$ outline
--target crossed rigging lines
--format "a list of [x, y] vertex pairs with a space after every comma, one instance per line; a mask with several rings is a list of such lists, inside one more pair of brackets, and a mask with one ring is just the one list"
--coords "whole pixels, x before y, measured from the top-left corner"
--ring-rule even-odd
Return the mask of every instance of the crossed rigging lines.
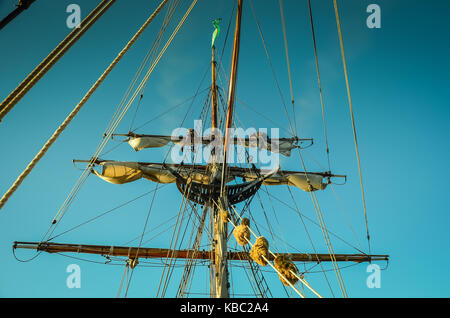
[[[148, 76], [154, 68], [181, 25], [182, 25], [185, 19], [196, 2], [196, 0], [194, 0], [190, 8], [177, 27], [169, 40], [154, 62], [136, 91], [132, 96], [129, 103], [122, 108], [120, 106], [125, 100], [125, 98], [118, 107], [111, 121], [109, 128], [105, 133], [106, 137], [105, 139], [108, 140], [136, 97], [138, 92], [140, 92], [140, 98], [130, 128], [133, 124], [139, 107], [143, 92], [147, 84]], [[339, 37], [344, 68], [350, 109], [357, 157], [363, 199], [363, 203], [367, 233], [367, 237], [369, 245], [369, 254], [370, 252], [370, 239], [368, 227], [367, 215], [364, 192], [359, 155], [354, 117], [353, 112], [346, 64], [345, 59], [341, 30], [336, 0], [334, 0], [334, 4]], [[334, 257], [334, 252], [326, 225], [316, 196], [314, 192], [310, 192], [311, 197], [324, 237], [329, 253], [333, 260], [333, 264], [343, 296], [347, 298], [347, 294], [340, 271], [339, 267]], [[326, 145], [326, 150], [328, 161], [328, 166], [330, 169], [330, 163], [329, 150], [326, 126], [321, 84], [314, 30], [311, 7], [310, 1], [308, 0], [309, 11], [310, 15], [315, 57], [316, 61], [318, 79], [321, 104]], [[277, 85], [289, 123], [292, 135], [296, 136], [297, 124], [292, 125], [289, 116], [274, 69], [270, 60], [270, 56], [258, 21], [251, 0], [250, 2], [261, 39], [263, 43], [267, 58]], [[282, 25], [289, 79], [292, 104], [295, 123], [295, 110], [292, 83], [292, 77], [290, 67], [286, 31], [285, 22], [284, 18], [282, 0], [279, 0]], [[66, 201], [63, 205], [64, 209], [60, 210], [53, 220], [58, 224], [65, 212], [65, 206], [69, 205], [79, 190], [78, 186], [74, 188]], [[184, 287], [179, 289], [179, 296], [185, 293], [184, 289], [187, 285], [190, 272], [190, 265], [186, 263], [185, 270], [188, 276], [183, 275], [183, 281]], [[139, 246], [140, 247], [144, 236], [146, 232], [146, 228], [153, 201], [155, 197], [157, 186], [150, 207], [140, 241]], [[162, 288], [162, 295], [167, 289], [167, 281], [171, 275], [167, 274]], [[200, 243], [201, 233], [199, 228], [194, 245], [198, 247]], [[128, 266], [127, 264], [118, 294], [119, 296], [124, 280], [125, 276], [128, 276]], [[302, 165], [305, 171], [307, 171], [299, 148], [299, 153]], [[128, 280], [125, 296], [126, 296], [131, 280], [133, 271]], [[155, 47], [159, 47], [159, 42], [162, 38], [158, 37], [156, 42]], [[156, 48], [150, 57], [154, 60], [156, 53]], [[177, 0], [172, 8], [173, 10], [179, 4]], [[188, 204], [184, 203], [183, 214]], [[201, 222], [201, 228], [204, 225], [204, 216]], [[98, 147], [103, 149], [107, 142]], [[131, 89], [127, 91], [126, 98], [131, 91]], [[99, 149], [94, 157], [98, 157]], [[139, 76], [143, 69], [138, 70]], [[269, 231], [273, 234], [271, 229], [269, 224]], [[164, 32], [162, 27], [160, 35]], [[147, 61], [151, 55], [147, 55]], [[131, 88], [136, 82], [129, 86]], [[205, 209], [204, 215], [208, 212]], [[180, 227], [177, 234], [180, 234]], [[266, 218], [268, 217], [264, 211]], [[47, 232], [44, 238], [49, 233]], [[161, 286], [162, 280], [159, 285]], [[52, 231], [50, 235], [54, 232]], [[260, 199], [258, 194], [259, 201]]]

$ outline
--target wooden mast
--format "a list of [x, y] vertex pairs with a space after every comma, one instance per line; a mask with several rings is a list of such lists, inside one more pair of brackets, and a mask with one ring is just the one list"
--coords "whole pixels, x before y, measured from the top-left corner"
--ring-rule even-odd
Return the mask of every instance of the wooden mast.
[[228, 151], [230, 129], [233, 123], [233, 118], [235, 95], [236, 82], [237, 74], [238, 62], [240, 43], [241, 16], [242, 12], [242, 0], [239, 0], [238, 3], [235, 32], [234, 39], [234, 44], [232, 60], [230, 80], [229, 85], [228, 102], [228, 106], [226, 124], [225, 138], [224, 147], [224, 168], [226, 167], [227, 161], [227, 149]]
[[[229, 298], [229, 293], [228, 269], [227, 262], [227, 247], [228, 229], [227, 224], [220, 215], [220, 211], [216, 208], [214, 208], [214, 232], [215, 262], [214, 266], [215, 270], [215, 298]], [[223, 155], [224, 155], [223, 161], [220, 194], [221, 202], [227, 202], [225, 190], [227, 151], [228, 146], [229, 130], [231, 128], [233, 120], [233, 112], [235, 92], [237, 71], [239, 51], [242, 8], [242, 0], [239, 0], [237, 9], [232, 61], [228, 97], [228, 105], [224, 147]], [[228, 209], [228, 207], [224, 205], [223, 209]]]
[[215, 47], [213, 44], [212, 48], [211, 61], [211, 72], [212, 78], [211, 83], [212, 81], [211, 90], [211, 116], [212, 120], [211, 124], [211, 128], [214, 129], [218, 128], [217, 121], [217, 95], [216, 74], [216, 70], [215, 51]]
[[[114, 246], [67, 244], [63, 244], [47, 242], [15, 242], [13, 248], [29, 249], [51, 253], [83, 253], [101, 255], [105, 257], [114, 256], [128, 257], [134, 260], [141, 258], [165, 258], [198, 259], [206, 260], [211, 258], [215, 261], [211, 266], [214, 277], [214, 283], [211, 289], [211, 296], [218, 298], [224, 298], [229, 297], [229, 285], [227, 260], [234, 260], [246, 261], [251, 259], [248, 252], [228, 252], [227, 245], [228, 229], [220, 214], [222, 208], [228, 209], [225, 187], [228, 171], [232, 171], [233, 167], [227, 170], [227, 153], [230, 142], [230, 130], [233, 124], [233, 119], [237, 72], [239, 52], [242, 8], [242, 0], [238, 0], [236, 22], [230, 80], [229, 84], [227, 118], [225, 128], [225, 138], [223, 144], [223, 158], [222, 175], [220, 187], [220, 195], [218, 199], [214, 194], [214, 200], [219, 199], [217, 203], [211, 202], [209, 207], [213, 217], [213, 223], [214, 238], [211, 251], [199, 251], [195, 248], [191, 250], [173, 250], [153, 248]], [[318, 254], [296, 253], [293, 254], [277, 254], [281, 255], [290, 255], [292, 261], [309, 262], [357, 262], [388, 261], [389, 255], [345, 254]], [[215, 46], [213, 44], [211, 55], [211, 98], [211, 129], [218, 129], [217, 114], [218, 110], [216, 76]], [[268, 260], [273, 261], [275, 256], [269, 255]], [[217, 164], [214, 159], [213, 165]]]
[[[212, 278], [210, 292], [211, 297], [222, 298], [229, 297], [228, 288], [227, 289], [228, 275], [225, 258], [225, 264], [223, 261], [223, 257], [219, 251], [223, 251], [224, 245], [226, 251], [226, 236], [223, 235], [222, 227], [220, 217], [220, 212], [214, 202], [211, 202], [210, 210], [212, 214], [213, 222], [214, 236], [212, 244], [212, 249], [214, 252], [214, 264], [211, 264], [211, 270]], [[211, 134], [216, 136], [216, 129], [218, 129], [217, 114], [218, 105], [217, 102], [216, 67], [215, 56], [215, 46], [212, 44], [211, 59], [211, 127], [212, 129]], [[213, 158], [210, 169], [213, 175], [217, 170], [216, 157], [217, 155], [214, 150], [211, 154]], [[214, 180], [213, 182], [218, 182], [218, 180]]]

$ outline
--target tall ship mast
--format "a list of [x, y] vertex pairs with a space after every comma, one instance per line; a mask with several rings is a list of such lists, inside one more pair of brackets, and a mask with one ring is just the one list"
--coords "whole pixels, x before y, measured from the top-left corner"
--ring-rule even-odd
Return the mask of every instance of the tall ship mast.
[[[31, 242], [17, 241], [13, 243], [13, 250], [35, 250], [38, 254], [89, 255], [103, 258], [106, 264], [123, 264], [124, 272], [117, 296], [127, 297], [131, 278], [125, 282], [125, 277], [150, 260], [160, 260], [162, 265], [161, 279], [152, 297], [189, 297], [191, 287], [196, 284], [196, 267], [207, 267], [209, 277], [199, 279], [208, 285], [208, 291], [201, 295], [216, 298], [234, 297], [231, 268], [243, 268], [256, 297], [272, 297], [272, 283], [265, 279], [269, 272], [277, 277], [288, 297], [323, 297], [322, 291], [309, 282], [307, 264], [320, 267], [324, 264], [330, 264], [337, 277], [339, 289], [343, 297], [348, 297], [341, 271], [341, 263], [357, 264], [388, 261], [389, 256], [363, 252], [359, 248], [357, 253], [335, 253], [330, 237], [339, 237], [327, 229], [316, 193], [325, 191], [335, 184], [345, 184], [347, 176], [329, 170], [307, 171], [302, 154], [305, 149], [313, 145], [313, 138], [302, 138], [296, 135], [296, 129], [288, 116], [291, 136], [281, 137], [254, 130], [248, 135], [244, 127], [239, 130], [236, 109], [243, 12], [247, 4], [247, 0], [237, 0], [234, 9], [234, 30], [229, 27], [229, 34], [232, 38], [231, 62], [229, 72], [222, 72], [221, 55], [215, 43], [221, 32], [221, 19], [214, 20], [208, 73], [211, 79], [199, 118], [211, 124], [207, 132], [198, 127], [174, 130], [171, 135], [129, 132], [116, 132], [117, 127], [133, 103], [137, 101], [136, 116], [150, 75], [174, 37], [196, 4], [194, 0], [164, 47], [157, 53], [164, 32], [180, 1], [162, 1], [159, 10], [166, 6], [165, 19], [154, 45], [146, 58], [147, 74], [141, 67], [138, 73], [143, 79], [140, 83], [136, 80], [125, 101], [116, 111], [98, 149], [91, 158], [73, 160], [75, 165], [82, 168], [82, 175], [52, 221], [49, 229], [40, 241]], [[78, 226], [58, 234], [55, 231], [89, 175], [93, 175], [116, 186], [139, 182], [144, 179], [155, 184], [147, 216], [143, 225], [144, 229], [134, 245], [68, 243], [55, 240]], [[286, 242], [280, 238], [284, 234], [275, 231], [273, 222], [267, 216], [266, 209], [273, 209], [275, 220], [280, 217], [273, 207], [278, 197], [270, 195], [271, 189], [282, 187], [294, 198], [298, 190], [307, 193], [311, 198], [317, 218], [313, 223], [319, 228], [328, 249], [321, 254], [317, 250], [299, 251], [292, 242]], [[163, 246], [150, 246], [143, 240], [152, 221], [150, 213], [161, 188], [167, 186], [176, 187], [179, 194], [172, 199], [182, 201], [178, 213], [165, 211], [172, 221], [176, 219], [170, 240]], [[137, 154], [170, 148], [163, 160], [155, 162], [110, 160], [104, 157], [103, 149], [111, 139], [130, 146]], [[282, 169], [284, 158], [299, 154], [298, 170]], [[178, 281], [173, 295], [168, 294], [170, 282]], [[304, 216], [294, 201], [295, 209], [304, 226]], [[267, 194], [271, 208], [260, 199], [263, 194]], [[263, 163], [257, 160], [262, 154], [271, 160]], [[176, 266], [183, 267], [178, 276], [173, 275]], [[311, 7], [309, 2], [312, 30], [314, 35]], [[226, 86], [218, 85], [220, 75]], [[101, 218], [102, 214], [82, 224]], [[263, 41], [260, 24], [256, 22]], [[279, 1], [283, 20], [282, 0]], [[289, 63], [288, 49], [286, 44], [286, 56]], [[252, 208], [258, 210], [257, 214], [251, 213]], [[254, 6], [250, 1], [249, 9]]]

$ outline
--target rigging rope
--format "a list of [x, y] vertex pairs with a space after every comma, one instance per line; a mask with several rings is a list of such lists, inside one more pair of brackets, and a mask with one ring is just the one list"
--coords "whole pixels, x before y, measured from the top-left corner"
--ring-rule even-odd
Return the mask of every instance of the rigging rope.
[[[286, 280], [290, 286], [300, 297], [305, 298], [305, 296], [291, 283], [287, 280]], [[265, 260], [279, 275], [285, 279], [284, 275], [277, 270], [264, 255], [261, 255]], [[230, 224], [232, 224], [235, 228], [236, 226], [230, 218], [229, 220]], [[253, 246], [253, 245], [249, 239], [245, 238], [250, 245]], [[256, 237], [257, 237], [252, 230], [248, 227], [251, 233]], [[239, 216], [239, 215], [232, 205], [231, 207], [232, 207], [234, 212]]]
[[[154, 190], [149, 191], [138, 196], [126, 202], [119, 205], [100, 214], [94, 217], [75, 226], [50, 238], [47, 240], [50, 241], [56, 238], [76, 229], [93, 221], [110, 213], [127, 205], [156, 191], [156, 189], [152, 189]], [[165, 186], [164, 184], [161, 188]]]
[[[313, 203], [316, 214], [319, 220], [319, 222], [325, 241], [336, 275], [339, 285], [345, 299], [348, 296], [346, 290], [337, 261], [336, 261], [331, 241], [328, 234], [328, 230], [327, 230], [319, 204], [314, 191], [309, 191], [310, 196]], [[306, 167], [304, 162], [303, 157], [299, 148], [297, 148], [298, 150], [302, 166], [305, 172], [306, 180], [312, 189], [310, 182]]]
[[[177, 26], [156, 59], [148, 70], [145, 76], [127, 104], [123, 108], [121, 112], [108, 130], [106, 135], [103, 139], [95, 154], [94, 154], [82, 175], [80, 177], [77, 183], [56, 215], [52, 224], [59, 224], [59, 220], [63, 217], [69, 206], [75, 197], [81, 186], [85, 181], [91, 168], [94, 164], [102, 150], [106, 145], [110, 138], [132, 104], [138, 93], [148, 80], [154, 69], [177, 33], [183, 24], [195, 4], [198, 0], [194, 0], [190, 7]], [[144, 25], [148, 25], [156, 14], [156, 10], [146, 22]], [[138, 32], [142, 33], [143, 27], [142, 28]], [[130, 42], [135, 40], [136, 35]], [[161, 4], [159, 8], [162, 9]]]
[[270, 57], [264, 37], [258, 20], [254, 8], [252, 1], [251, 0], [249, 1], [253, 14], [259, 33], [261, 40], [263, 44], [267, 59], [273, 75], [278, 91], [280, 95], [281, 99], [289, 124], [291, 131], [292, 136], [295, 137], [295, 131], [292, 124], [284, 99], [275, 71], [272, 63]]
[[[299, 216], [304, 228], [309, 241], [316, 256], [317, 260], [320, 265], [320, 266], [323, 271], [323, 267], [322, 264], [319, 260], [318, 256], [317, 255], [318, 254], [314, 244], [307, 228], [303, 218], [304, 217], [301, 212], [300, 212], [291, 190], [288, 185], [287, 187], [288, 191], [293, 201], [295, 206], [295, 210]], [[334, 293], [332, 289], [329, 281], [327, 276], [324, 271], [324, 275], [325, 281], [326, 281], [331, 293], [334, 298]], [[270, 196], [269, 192], [266, 193]], [[313, 223], [317, 225], [314, 221]]]
[[354, 236], [357, 243], [360, 248], [361, 251], [363, 248], [353, 227], [347, 213], [346, 212], [332, 183], [330, 185], [340, 208], [340, 209], [344, 215], [348, 225]]
[[194, 95], [173, 106], [165, 111], [160, 113], [150, 120], [133, 129], [133, 131], [136, 131], [140, 129], [151, 122], [162, 117], [170, 112], [175, 109], [185, 104], [189, 101], [194, 100], [197, 96], [198, 95], [210, 90], [210, 87], [208, 87], [198, 92]]
[[344, 298], [348, 297], [347, 293], [342, 276], [340, 271], [339, 266], [336, 260], [335, 255], [330, 238], [328, 234], [328, 233], [318, 201], [314, 193], [311, 193], [311, 197], [313, 198], [313, 201], [315, 208], [321, 227], [327, 247], [328, 250], [331, 257], [333, 266], [334, 266], [339, 285], [343, 294]]
[[[89, 90], [86, 94], [60, 126], [54, 133], [18, 178], [11, 187], [4, 195], [0, 201], [0, 210], [10, 197], [17, 189], [23, 181], [32, 170], [37, 163], [45, 154], [52, 145], [81, 109], [91, 96], [104, 80], [129, 49], [161, 10], [168, 0], [163, 0], [156, 10], [152, 14], [148, 19], [112, 62], [100, 77]], [[89, 169], [90, 165], [85, 169]]]
[[[292, 135], [295, 136], [295, 132], [291, 123], [283, 97], [275, 72], [273, 68], [266, 44], [263, 36], [262, 31], [260, 26], [251, 0], [250, 2], [253, 13], [258, 29], [261, 39], [263, 43], [267, 58], [273, 74], [282, 102], [288, 120]], [[335, 268], [337, 277], [345, 298], [346, 294], [345, 287], [342, 280], [337, 262], [335, 262], [334, 254], [331, 247], [331, 241], [328, 240], [326, 235], [327, 231], [323, 222], [320, 222], [321, 226], [327, 246], [330, 252], [330, 256], [333, 261], [333, 265]], [[312, 201], [313, 201], [316, 212], [320, 220], [321, 213], [317, 203], [315, 201], [315, 194], [310, 191]], [[308, 183], [310, 182], [304, 162], [299, 148], [297, 148], [299, 152], [302, 164], [305, 172], [306, 178]]]
[[371, 253], [370, 238], [369, 231], [367, 213], [365, 197], [361, 167], [357, 138], [356, 127], [355, 121], [352, 104], [349, 82], [348, 74], [345, 56], [343, 41], [340, 22], [338, 8], [336, 0], [333, 0], [336, 18], [336, 20], [340, 45], [345, 78], [349, 105], [351, 117], [353, 132], [358, 167], [360, 180], [362, 197], [363, 205], [367, 236], [369, 252], [370, 255]]
[[[328, 235], [328, 232], [325, 225], [318, 201], [314, 192], [310, 191], [311, 198], [314, 204], [315, 209], [320, 222], [321, 227], [324, 235], [325, 241], [331, 257], [333, 265], [335, 269], [339, 284], [343, 293], [344, 297], [347, 297], [347, 292], [346, 292], [344, 283], [340, 272], [338, 263], [337, 263], [335, 258], [334, 253], [331, 242]], [[300, 157], [306, 176], [308, 184], [310, 183], [306, 168], [299, 148], [297, 148], [299, 152]], [[291, 126], [291, 130], [293, 130], [292, 125]], [[294, 130], [292, 133], [294, 134]]]
[[288, 49], [287, 36], [283, 6], [283, 1], [279, 0], [280, 12], [282, 25], [284, 42], [286, 57], [288, 72], [290, 89], [291, 99], [293, 114], [295, 132], [297, 135], [297, 126], [295, 112], [295, 105], [293, 91], [292, 79], [290, 65]]
[[[291, 271], [291, 273], [295, 275], [300, 281], [314, 293], [319, 297], [322, 298], [306, 281], [304, 278], [298, 276], [295, 272]], [[240, 219], [242, 220], [242, 218], [237, 212], [233, 206], [232, 207], [233, 211], [237, 214]], [[258, 237], [251, 229], [251, 228], [247, 226], [252, 234], [254, 235], [252, 236]], [[276, 253], [275, 255], [269, 248], [268, 251], [268, 252], [272, 254], [275, 258], [276, 257]], [[249, 240], [247, 238], [247, 241], [251, 244]], [[233, 226], [237, 227], [233, 224], [232, 222]], [[268, 262], [267, 258], [266, 261]]]
[[[122, 111], [120, 119], [117, 119], [111, 124], [106, 138], [104, 138], [93, 156], [75, 185], [62, 205], [54, 218], [51, 226], [49, 232], [51, 228], [55, 223], [56, 225], [51, 233], [53, 233], [59, 223], [59, 221], [63, 216], [80, 190], [82, 185], [83, 185], [89, 175], [90, 169], [108, 142], [110, 137], [123, 117], [127, 109], [125, 107]], [[130, 41], [127, 45], [128, 49], [137, 38], [137, 35], [143, 32], [146, 25], [148, 25], [151, 21], [162, 8], [163, 3], [160, 5], [136, 34]], [[119, 55], [115, 61], [118, 61]], [[125, 53], [125, 49], [121, 52]], [[131, 100], [129, 104], [131, 104], [133, 100]], [[111, 69], [112, 63], [109, 69]]]
[[[295, 208], [284, 202], [277, 197], [272, 195], [268, 192], [265, 190], [262, 191], [266, 192], [268, 196], [273, 198], [279, 202], [283, 204], [290, 209], [297, 212], [300, 216], [305, 218], [309, 221], [315, 225], [320, 227], [321, 226], [312, 220], [312, 219], [305, 215], [300, 212], [294, 199]], [[342, 238], [336, 234], [330, 231], [327, 232], [350, 247], [363, 254], [367, 254], [361, 250], [347, 242]], [[286, 189], [290, 190], [289, 188]]]
[[[147, 53], [140, 67], [135, 76], [135, 79], [127, 92], [127, 94], [122, 101], [126, 100], [126, 99], [137, 81], [149, 60], [154, 60], [156, 54], [163, 36], [168, 25], [175, 11], [179, 4], [179, 0], [177, 0], [170, 3], [165, 16], [162, 27], [157, 35], [156, 39]], [[140, 96], [136, 110], [130, 126], [129, 131], [132, 131], [132, 127], [143, 97], [148, 81], [140, 91]], [[119, 106], [116, 112], [118, 112], [121, 106]]]
[[316, 66], [318, 82], [320, 99], [322, 113], [324, 132], [326, 146], [326, 150], [328, 162], [328, 170], [331, 171], [330, 156], [328, 141], [327, 131], [326, 124], [324, 106], [321, 81], [319, 67], [318, 56], [315, 35], [314, 26], [311, 5], [310, 0], [308, 0], [308, 3], [310, 20], [312, 35]]
[[[194, 260], [195, 255], [200, 247], [201, 238], [203, 231], [205, 218], [208, 210], [204, 208], [203, 216], [201, 217], [197, 214], [196, 206], [189, 201], [187, 201], [190, 205], [193, 211], [196, 215], [200, 222], [200, 224], [198, 227], [197, 233], [194, 245], [192, 249], [193, 253], [186, 260], [184, 271], [182, 276], [182, 280], [179, 286], [177, 293], [177, 297], [182, 297], [186, 294], [189, 294], [186, 291], [187, 285], [190, 281], [189, 289], [192, 284], [192, 273], [191, 275], [193, 265], [196, 260]], [[208, 114], [209, 110], [209, 99], [210, 93], [208, 96], [200, 114], [203, 114], [203, 121]], [[194, 230], [191, 235], [191, 238], [188, 244], [189, 246], [191, 245], [192, 235], [194, 234]], [[211, 238], [213, 234], [209, 233]], [[193, 162], [196, 162], [195, 158]], [[188, 225], [186, 224], [186, 230]], [[194, 157], [197, 155], [195, 153]], [[192, 214], [188, 217], [190, 218]]]
[[[314, 292], [317, 296], [321, 297], [316, 291], [312, 289], [310, 285], [305, 281], [303, 286], [302, 287], [306, 286]], [[291, 270], [291, 273], [295, 276], [301, 281], [303, 282], [303, 278], [298, 277], [298, 276], [295, 272], [294, 274]], [[268, 224], [269, 226], [269, 231], [271, 234], [273, 238], [274, 236], [270, 224]], [[237, 215], [242, 219], [242, 218], [237, 212], [234, 208], [232, 205], [232, 207]], [[263, 211], [267, 221], [268, 222], [267, 216], [265, 212], [265, 210], [263, 207]], [[257, 237], [255, 233], [249, 228], [249, 229], [254, 236]], [[258, 197], [262, 207], [262, 202], [258, 195]], [[262, 34], [260, 29], [260, 33], [263, 40]], [[268, 56], [269, 61], [270, 63], [270, 57]], [[254, 224], [257, 225], [257, 224], [254, 220]], [[278, 272], [276, 273], [280, 274], [275, 268], [274, 269]], [[267, 56], [268, 54], [267, 49], [266, 50]], [[271, 251], [268, 252], [272, 253], [275, 256]], [[239, 122], [239, 118], [237, 118], [238, 120]], [[268, 262], [267, 258], [266, 261], [267, 262]], [[256, 15], [255, 18], [256, 20]], [[276, 81], [276, 76], [275, 79]], [[292, 130], [292, 125], [291, 128]], [[232, 224], [235, 226], [233, 223]], [[326, 274], [325, 277], [326, 279]], [[295, 289], [293, 286], [292, 287]]]
[[[121, 101], [117, 107], [115, 112], [110, 121], [107, 127], [111, 127], [113, 123], [117, 118], [120, 112], [123, 107], [123, 105], [128, 98], [137, 81], [146, 65], [151, 55], [153, 58], [156, 51], [156, 47], [159, 47], [159, 42], [161, 39], [168, 23], [173, 14], [174, 7], [176, 7], [173, 0], [168, 6], [164, 20], [159, 32], [156, 37], [155, 41], [152, 44], [134, 77]], [[108, 133], [105, 131], [104, 136]]]
[[[139, 244], [136, 251], [135, 255], [132, 259], [130, 255], [129, 254], [130, 258], [129, 259], [137, 260], [142, 243], [146, 230], [149, 218], [153, 205], [157, 190], [158, 190], [159, 183], [157, 183], [155, 187], [155, 192], [154, 190], [152, 199], [151, 203], [147, 214], [142, 233]], [[131, 268], [132, 268], [130, 277], [128, 281], [124, 297], [126, 298], [128, 293], [129, 288], [133, 275], [135, 267], [136, 266], [131, 266]]]
[[0, 122], [6, 115], [20, 100], [48, 71], [82, 36], [110, 7], [116, 0], [103, 0], [81, 23], [79, 28], [75, 28], [40, 64], [20, 83], [0, 105]]
[[123, 274], [119, 287], [116, 297], [117, 298], [119, 298], [121, 293], [124, 281], [126, 276], [128, 276], [129, 266], [128, 260], [125, 265], [124, 273]]
[[193, 264], [195, 262], [194, 258], [197, 253], [200, 246], [203, 230], [208, 209], [204, 208], [203, 214], [200, 220], [200, 223], [197, 230], [197, 234], [195, 240], [192, 250], [193, 251], [189, 258], [186, 261], [181, 283], [177, 292], [177, 297], [184, 296], [186, 293], [186, 288], [189, 281], [190, 277], [192, 277], [191, 273]]
[[[190, 195], [191, 185], [185, 187], [185, 188], [182, 200], [178, 214], [176, 223], [167, 254], [165, 261], [165, 264], [163, 272], [161, 276], [160, 282], [157, 290], [156, 297], [158, 297], [159, 293], [162, 286], [161, 295], [160, 297], [163, 297], [166, 291], [168, 282], [168, 278], [174, 257], [173, 258], [178, 241], [184, 214], [187, 208], [186, 200], [187, 201], [185, 194]], [[169, 268], [166, 275], [166, 268], [169, 267]], [[165, 275], [164, 284], [163, 279]], [[170, 258], [170, 262], [168, 263], [169, 258]]]

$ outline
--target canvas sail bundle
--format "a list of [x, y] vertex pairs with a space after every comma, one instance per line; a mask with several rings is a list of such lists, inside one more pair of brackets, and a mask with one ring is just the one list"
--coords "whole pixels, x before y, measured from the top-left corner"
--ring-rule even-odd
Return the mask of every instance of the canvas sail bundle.
[[172, 141], [172, 140], [171, 136], [146, 136], [148, 137], [142, 136], [144, 137], [140, 137], [130, 138], [128, 141], [129, 145], [136, 151], [139, 151], [143, 149], [150, 148], [164, 147], [165, 146]]
[[138, 163], [132, 162], [125, 162], [115, 163], [105, 162], [100, 164], [102, 168], [101, 174], [94, 169], [91, 170], [99, 177], [105, 181], [115, 184], [122, 184], [132, 182], [142, 178], [143, 174], [142, 170], [140, 168]]
[[[165, 146], [172, 142], [181, 146], [189, 145], [193, 145], [197, 140], [204, 145], [209, 145], [211, 142], [211, 137], [209, 136], [194, 138], [179, 136], [149, 135], [130, 135], [128, 141], [129, 145], [136, 151], [151, 148], [157, 148]], [[296, 143], [299, 139], [295, 138], [291, 138], [269, 139], [265, 136], [258, 136], [241, 138], [233, 138], [229, 141], [233, 144], [249, 148], [253, 148], [257, 147], [263, 149], [276, 153], [279, 153], [285, 156], [290, 156], [292, 149], [299, 147]]]
[[[142, 164], [135, 162], [104, 162], [99, 164], [103, 167], [100, 173], [95, 170], [93, 170], [96, 175], [105, 181], [115, 184], [122, 184], [132, 182], [142, 178], [155, 182], [162, 183], [176, 183], [176, 176], [171, 173], [168, 169], [164, 168], [162, 164]], [[194, 172], [189, 175], [190, 179], [202, 183], [208, 183], [209, 176], [199, 173]], [[180, 176], [186, 173], [180, 172]]]
[[[170, 170], [181, 166], [179, 165], [171, 164], [169, 169], [166, 165], [154, 163], [120, 162], [105, 161], [98, 164], [103, 167], [100, 173], [94, 169], [94, 173], [103, 180], [115, 184], [122, 184], [132, 182], [144, 178], [151, 181], [161, 183], [175, 183], [177, 178]], [[279, 171], [266, 177], [265, 170], [258, 170], [258, 174], [248, 169], [234, 167], [230, 167], [227, 182], [229, 182], [238, 177], [251, 181], [264, 178], [263, 185], [285, 185], [294, 186], [306, 191], [324, 190], [328, 184], [324, 182], [324, 176], [316, 173], [309, 173], [285, 171]], [[185, 165], [177, 171], [180, 175], [194, 181], [204, 184], [210, 183], [211, 179], [204, 166], [197, 166]]]
[[297, 145], [298, 139], [296, 138], [282, 138], [272, 139], [268, 137], [266, 133], [255, 133], [249, 137], [243, 138], [235, 138], [230, 141], [236, 145], [243, 146], [249, 148], [258, 148], [267, 150], [275, 153], [279, 153], [285, 156], [291, 156], [291, 150], [300, 147]]
[[[324, 182], [324, 177], [321, 175], [312, 173], [294, 172], [287, 172], [279, 171], [264, 180], [263, 185], [285, 185], [295, 186], [305, 191], [324, 190], [328, 184]], [[246, 172], [243, 177], [247, 180], [254, 180], [258, 178], [257, 174], [253, 172]]]

